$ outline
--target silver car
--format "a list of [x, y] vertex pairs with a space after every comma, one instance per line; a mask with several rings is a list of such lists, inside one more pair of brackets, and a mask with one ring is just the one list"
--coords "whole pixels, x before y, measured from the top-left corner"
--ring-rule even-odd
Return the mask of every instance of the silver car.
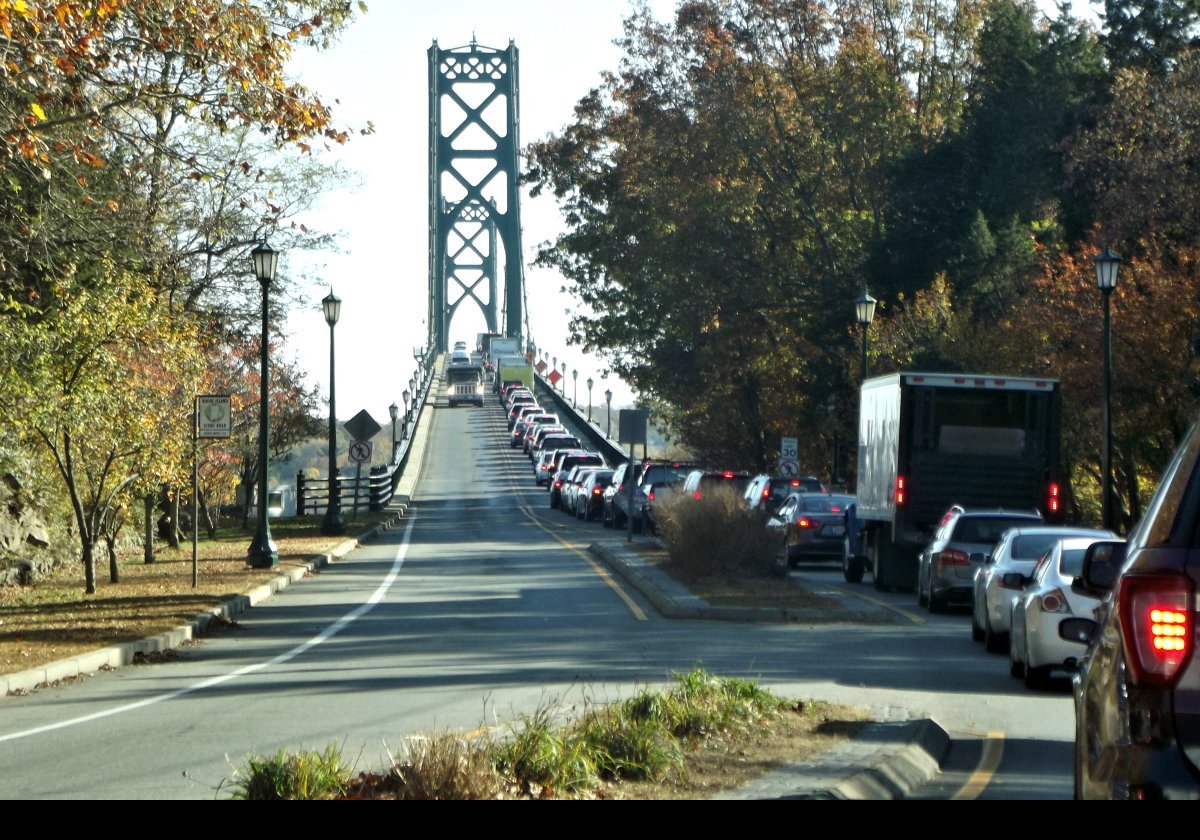
[[1001, 509], [966, 509], [956, 505], [944, 515], [934, 537], [923, 549], [918, 559], [918, 602], [933, 612], [942, 612], [953, 606], [971, 606], [973, 575], [1007, 530], [1014, 527], [1045, 524], [1041, 514], [1036, 511], [1025, 512]]
[[1039, 557], [1057, 541], [1068, 537], [1117, 538], [1113, 532], [1097, 529], [1063, 526], [1015, 527], [1006, 531], [982, 566], [977, 569], [973, 581], [972, 606], [972, 640], [984, 642], [988, 652], [1001, 653], [1008, 650], [1011, 609], [1020, 592], [1019, 588], [1006, 587], [1003, 576], [1014, 571], [1026, 576], [1031, 574]]

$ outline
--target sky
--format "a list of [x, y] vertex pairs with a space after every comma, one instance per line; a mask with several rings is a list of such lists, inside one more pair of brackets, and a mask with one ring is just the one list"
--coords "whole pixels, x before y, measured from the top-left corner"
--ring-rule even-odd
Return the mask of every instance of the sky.
[[[352, 174], [327, 194], [303, 221], [319, 229], [343, 232], [339, 252], [283, 255], [283, 270], [311, 278], [302, 288], [310, 305], [290, 313], [285, 327], [288, 337], [283, 352], [297, 360], [323, 395], [329, 394], [329, 333], [319, 302], [331, 290], [343, 300], [340, 320], [335, 329], [337, 412], [342, 421], [364, 409], [381, 424], [387, 420], [389, 403], [399, 403], [416, 366], [412, 348], [424, 344], [427, 331], [428, 82], [427, 51], [436, 39], [441, 50], [464, 46], [474, 39], [482, 46], [505, 50], [511, 40], [519, 50], [520, 146], [559, 132], [571, 122], [575, 103], [600, 81], [602, 71], [616, 69], [620, 54], [614, 43], [633, 7], [628, 0], [464, 0], [452, 3], [418, 3], [411, 0], [373, 0], [332, 50], [300, 56], [292, 67], [296, 78], [333, 105], [338, 124], [355, 128], [373, 122], [374, 134], [354, 137], [333, 154]], [[561, 216], [553, 196], [531, 197], [522, 198], [521, 216], [530, 339], [578, 372], [578, 399], [586, 401], [586, 379], [594, 378], [593, 403], [602, 404], [605, 387], [614, 390], [613, 405], [629, 405], [634, 396], [615, 376], [604, 377], [603, 362], [567, 345], [567, 321], [576, 303], [562, 291], [563, 279], [555, 272], [529, 265], [538, 247], [562, 231]], [[450, 342], [461, 338], [470, 342], [485, 328], [477, 307], [463, 304], [450, 327]], [[670, 18], [676, 0], [653, 0], [648, 5], [658, 19]]]

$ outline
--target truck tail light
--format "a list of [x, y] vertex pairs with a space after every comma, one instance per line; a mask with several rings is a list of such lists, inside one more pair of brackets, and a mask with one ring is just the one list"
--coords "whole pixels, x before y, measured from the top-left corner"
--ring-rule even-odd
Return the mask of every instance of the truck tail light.
[[906, 478], [898, 475], [895, 484], [895, 501], [897, 505], [901, 505], [905, 504], [906, 498]]
[[1056, 482], [1051, 482], [1047, 488], [1046, 509], [1051, 514], [1055, 514], [1059, 513], [1061, 505], [1060, 492], [1060, 485]]
[[1119, 591], [1120, 616], [1125, 645], [1134, 684], [1167, 689], [1177, 678], [1193, 652], [1194, 614], [1194, 593], [1191, 581], [1183, 575], [1128, 575], [1121, 579]]

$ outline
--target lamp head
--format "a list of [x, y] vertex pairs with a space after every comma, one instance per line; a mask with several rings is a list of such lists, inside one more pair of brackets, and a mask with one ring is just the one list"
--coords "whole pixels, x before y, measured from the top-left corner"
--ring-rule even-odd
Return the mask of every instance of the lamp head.
[[331, 287], [330, 293], [322, 301], [322, 305], [325, 318], [330, 327], [335, 326], [340, 318], [341, 299], [334, 295]]
[[873, 321], [877, 301], [864, 290], [864, 291], [854, 302], [857, 323], [868, 327]]
[[1109, 250], [1107, 243], [1102, 253], [1094, 259], [1096, 270], [1097, 287], [1103, 292], [1110, 292], [1117, 286], [1118, 272], [1121, 258]]
[[265, 242], [256, 246], [251, 253], [255, 274], [261, 286], [267, 288], [274, 279], [276, 271], [278, 252], [275, 251]]

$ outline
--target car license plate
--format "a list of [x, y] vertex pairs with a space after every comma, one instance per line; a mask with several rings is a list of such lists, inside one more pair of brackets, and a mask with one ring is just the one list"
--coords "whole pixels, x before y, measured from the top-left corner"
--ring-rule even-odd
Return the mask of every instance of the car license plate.
[[844, 532], [844, 526], [840, 525], [832, 526], [834, 525], [828, 525], [823, 528], [822, 533], [829, 536], [843, 536]]

